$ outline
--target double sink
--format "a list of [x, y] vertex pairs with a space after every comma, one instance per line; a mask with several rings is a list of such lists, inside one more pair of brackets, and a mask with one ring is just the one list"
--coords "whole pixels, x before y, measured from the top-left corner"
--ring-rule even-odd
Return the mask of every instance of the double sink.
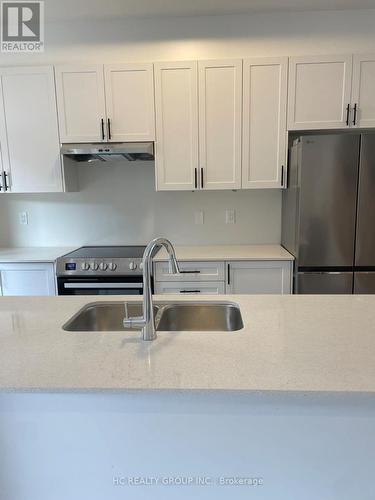
[[[156, 330], [169, 332], [188, 331], [207, 332], [211, 331], [230, 332], [241, 330], [244, 325], [239, 307], [235, 304], [228, 302], [189, 302], [163, 303], [155, 302], [153, 308]], [[124, 327], [123, 323], [124, 317], [143, 316], [143, 304], [136, 302], [117, 302], [98, 302], [87, 304], [63, 326], [64, 330], [71, 332], [102, 332], [135, 331]]]

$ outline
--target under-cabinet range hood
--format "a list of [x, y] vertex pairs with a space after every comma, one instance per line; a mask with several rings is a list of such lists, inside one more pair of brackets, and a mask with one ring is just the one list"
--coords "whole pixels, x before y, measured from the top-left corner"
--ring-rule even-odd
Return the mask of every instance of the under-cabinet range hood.
[[76, 162], [85, 163], [99, 162], [122, 161], [126, 160], [131, 161], [147, 161], [154, 160], [154, 146], [153, 142], [129, 142], [125, 143], [107, 143], [75, 144], [63, 144], [61, 148], [61, 153], [64, 159], [66, 157]]

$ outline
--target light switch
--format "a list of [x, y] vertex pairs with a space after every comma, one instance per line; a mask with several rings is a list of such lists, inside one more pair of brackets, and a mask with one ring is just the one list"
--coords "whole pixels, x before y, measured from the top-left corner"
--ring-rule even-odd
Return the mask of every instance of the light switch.
[[28, 223], [28, 213], [26, 212], [20, 212], [19, 215], [19, 223], [22, 225], [27, 225]]

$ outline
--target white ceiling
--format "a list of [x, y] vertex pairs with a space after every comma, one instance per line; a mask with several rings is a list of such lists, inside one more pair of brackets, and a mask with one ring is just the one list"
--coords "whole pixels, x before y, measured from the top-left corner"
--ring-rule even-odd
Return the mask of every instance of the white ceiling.
[[325, 10], [366, 9], [375, 8], [375, 0], [45, 0], [45, 12], [47, 20], [55, 20], [92, 19], [128, 17], [150, 17], [216, 15], [279, 11], [302, 11]]

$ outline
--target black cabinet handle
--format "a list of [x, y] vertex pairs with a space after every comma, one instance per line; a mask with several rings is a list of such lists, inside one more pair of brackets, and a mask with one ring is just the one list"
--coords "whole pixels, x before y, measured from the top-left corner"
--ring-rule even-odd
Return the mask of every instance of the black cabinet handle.
[[104, 142], [105, 138], [104, 122], [104, 121], [103, 117], [101, 120], [101, 127], [102, 139]]
[[354, 114], [353, 121], [353, 125], [356, 125], [357, 115], [357, 103], [355, 103], [354, 108]]
[[195, 168], [194, 170], [195, 174], [194, 172], [195, 180], [195, 189], [199, 188], [198, 187], [198, 175], [197, 168]]
[[201, 168], [201, 186], [202, 190], [204, 186], [204, 175], [203, 168]]
[[180, 270], [180, 274], [198, 274], [202, 272], [199, 270]]
[[181, 295], [182, 294], [195, 293], [201, 293], [201, 290], [180, 290]]
[[346, 125], [349, 126], [349, 122], [350, 108], [350, 104], [348, 104], [346, 110]]
[[230, 264], [228, 264], [227, 267], [227, 284], [230, 285]]
[[108, 129], [108, 140], [111, 140], [111, 127], [110, 120], [109, 117], [107, 121]]
[[7, 179], [8, 175], [5, 171], [3, 174], [4, 182], [4, 191], [8, 191], [10, 187], [7, 182]]
[[281, 187], [284, 187], [284, 165], [282, 165], [281, 170]]

